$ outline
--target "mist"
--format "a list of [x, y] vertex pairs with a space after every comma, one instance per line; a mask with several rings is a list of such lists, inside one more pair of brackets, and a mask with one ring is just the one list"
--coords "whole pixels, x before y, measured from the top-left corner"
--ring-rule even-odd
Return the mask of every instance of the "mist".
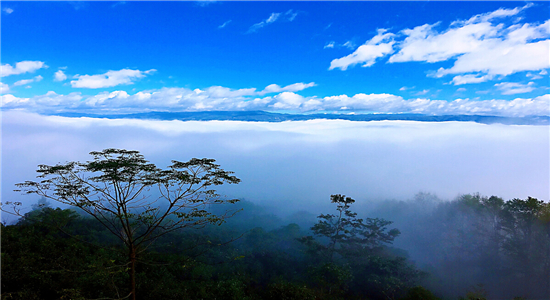
[[506, 199], [532, 197], [549, 200], [549, 135], [547, 126], [484, 124], [469, 122], [444, 122], [386, 121], [358, 122], [339, 120], [317, 120], [274, 123], [230, 121], [156, 121], [150, 120], [75, 118], [42, 115], [12, 111], [3, 112], [2, 127], [2, 199], [29, 202], [37, 201], [13, 192], [14, 184], [35, 178], [37, 165], [89, 159], [88, 152], [110, 148], [138, 149], [147, 159], [163, 168], [173, 160], [185, 161], [193, 157], [214, 158], [224, 169], [233, 171], [242, 181], [239, 185], [225, 186], [218, 190], [229, 197], [245, 199], [259, 204], [279, 207], [286, 211], [306, 210], [317, 213], [327, 207], [329, 195], [338, 193], [356, 198], [359, 205], [375, 200], [392, 199], [407, 199], [419, 192], [430, 192], [443, 199], [451, 199], [460, 194], [478, 192], [485, 195], [497, 195]]

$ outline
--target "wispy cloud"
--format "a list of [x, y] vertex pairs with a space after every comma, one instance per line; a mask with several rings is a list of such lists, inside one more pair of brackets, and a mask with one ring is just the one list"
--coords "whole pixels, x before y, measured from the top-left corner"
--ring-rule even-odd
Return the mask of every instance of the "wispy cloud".
[[510, 95], [514, 94], [527, 93], [532, 91], [535, 90], [534, 83], [535, 82], [530, 82], [527, 84], [523, 84], [512, 82], [502, 82], [494, 85], [501, 91], [503, 95]]
[[475, 83], [479, 83], [487, 81], [492, 79], [495, 76], [489, 74], [485, 75], [475, 74], [467, 74], [465, 75], [460, 75], [456, 76], [452, 79], [451, 83], [455, 85], [459, 85]]
[[14, 10], [12, 8], [6, 7], [2, 9], [6, 14], [10, 14], [14, 12]]
[[147, 75], [152, 73], [156, 71], [155, 69], [144, 71], [127, 69], [123, 69], [118, 71], [109, 71], [103, 74], [93, 75], [76, 75], [77, 80], [70, 81], [72, 88], [93, 88], [91, 89], [100, 88], [111, 87], [124, 84], [132, 84], [136, 80], [143, 78]]
[[336, 42], [332, 41], [328, 43], [324, 46], [325, 50], [327, 48], [334, 48], [335, 44], [335, 43]]
[[257, 31], [262, 28], [279, 20], [292, 21], [295, 19], [298, 14], [298, 13], [292, 10], [288, 10], [287, 12], [283, 13], [271, 13], [271, 15], [266, 19], [260, 22], [253, 25], [248, 29], [247, 33], [252, 33]]
[[281, 13], [272, 13], [268, 18], [262, 21], [251, 26], [247, 32], [248, 33], [250, 33], [255, 32], [261, 28], [265, 27], [265, 26], [274, 22], [279, 18], [280, 14]]
[[296, 83], [282, 87], [278, 86], [280, 85], [274, 84], [268, 85], [264, 90], [258, 93], [258, 95], [263, 95], [269, 93], [291, 92], [295, 92], [303, 90], [307, 88], [315, 86], [315, 82], [313, 82], [305, 84], [306, 83]]
[[342, 46], [350, 49], [354, 49], [356, 45], [351, 41], [346, 41]]
[[299, 12], [296, 12], [291, 9], [286, 12], [285, 13], [285, 17], [288, 21], [292, 21], [297, 17], [298, 13]]
[[220, 28], [218, 29], [224, 28], [233, 20], [229, 20], [225, 22], [221, 25], [217, 27]]
[[534, 73], [528, 72], [526, 75], [526, 77], [533, 79], [533, 80], [545, 78], [543, 77], [549, 73], [545, 70], [547, 69], [543, 69], [542, 71], [537, 74], [532, 74]]
[[38, 82], [42, 80], [44, 78], [40, 75], [37, 76], [31, 79], [20, 80], [14, 83], [13, 86], [19, 86], [29, 84], [33, 82]]
[[421, 96], [425, 95], [429, 93], [429, 90], [428, 89], [424, 89], [424, 90], [416, 92], [414, 95], [417, 96]]
[[342, 47], [350, 49], [355, 49], [356, 45], [353, 41], [349, 40], [351, 41], [347, 41], [341, 44], [337, 44], [335, 41], [331, 41], [327, 43], [324, 47], [324, 49], [329, 48], [340, 48]]
[[44, 62], [40, 61], [20, 61], [22, 62], [17, 62], [14, 67], [9, 64], [5, 64], [1, 66], [1, 76], [4, 77], [12, 75], [16, 75], [26, 73], [32, 73], [39, 69], [43, 68], [47, 68], [47, 67]]
[[368, 67], [373, 65], [377, 59], [393, 52], [393, 47], [394, 43], [393, 39], [395, 35], [392, 33], [386, 33], [386, 29], [379, 29], [377, 35], [355, 50], [352, 54], [332, 61], [328, 70], [339, 68], [344, 71], [350, 66], [358, 64], [362, 64], [363, 67]]

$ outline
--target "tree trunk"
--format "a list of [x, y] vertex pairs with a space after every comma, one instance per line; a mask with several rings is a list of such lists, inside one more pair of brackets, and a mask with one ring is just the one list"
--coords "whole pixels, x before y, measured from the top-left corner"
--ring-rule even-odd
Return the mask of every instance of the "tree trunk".
[[129, 275], [130, 283], [129, 281], [131, 294], [130, 300], [136, 300], [136, 280], [135, 276], [136, 258], [136, 250], [133, 244], [129, 248], [129, 258], [130, 262]]

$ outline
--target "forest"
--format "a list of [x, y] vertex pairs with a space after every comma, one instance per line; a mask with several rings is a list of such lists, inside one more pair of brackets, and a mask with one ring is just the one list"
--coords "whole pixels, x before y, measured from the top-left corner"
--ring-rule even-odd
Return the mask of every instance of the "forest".
[[[177, 162], [163, 171], [147, 161], [136, 151], [108, 149], [92, 153], [95, 159], [89, 162], [39, 167], [40, 182], [27, 181], [18, 185], [21, 192], [40, 195], [40, 200], [23, 214], [19, 203], [3, 203], [3, 211], [21, 216], [15, 223], [1, 223], [1, 299], [290, 299], [550, 299], [550, 203], [530, 197], [506, 200], [496, 196], [465, 194], [448, 201], [428, 193], [420, 193], [405, 201], [396, 200], [374, 201], [362, 206], [352, 198], [340, 194], [326, 195], [334, 209], [318, 215], [303, 211], [282, 215], [275, 209], [240, 199], [222, 200], [212, 188], [225, 183], [239, 183], [238, 179], [208, 159]], [[153, 196], [141, 196], [151, 186], [160, 188]], [[61, 209], [52, 203], [52, 199], [73, 207]]]

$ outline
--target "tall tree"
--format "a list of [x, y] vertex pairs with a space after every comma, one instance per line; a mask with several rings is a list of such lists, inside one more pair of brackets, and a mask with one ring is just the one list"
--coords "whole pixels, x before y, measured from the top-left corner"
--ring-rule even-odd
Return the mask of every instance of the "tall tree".
[[39, 165], [37, 170], [40, 181], [28, 181], [17, 184], [19, 191], [29, 194], [36, 194], [80, 209], [92, 216], [123, 242], [128, 254], [129, 296], [136, 300], [136, 265], [139, 256], [159, 237], [173, 231], [187, 227], [200, 227], [210, 224], [222, 224], [224, 219], [233, 215], [235, 211], [227, 211], [221, 215], [215, 215], [206, 209], [212, 204], [234, 203], [239, 200], [222, 200], [212, 187], [226, 183], [235, 184], [241, 181], [233, 173], [222, 169], [216, 164], [214, 159], [192, 159], [187, 162], [173, 161], [167, 169], [161, 169], [146, 160], [139, 152], [120, 149], [107, 149], [91, 153], [93, 160], [85, 162], [70, 162], [53, 166]]
[[355, 200], [344, 195], [331, 195], [331, 202], [336, 204], [337, 214], [322, 214], [318, 216], [319, 220], [311, 229], [315, 235], [328, 238], [330, 242], [325, 246], [326, 257], [333, 262], [335, 252], [343, 256], [360, 256], [370, 252], [380, 247], [385, 244], [391, 244], [394, 239], [401, 233], [396, 229], [387, 230], [387, 226], [393, 222], [378, 218], [369, 218], [363, 219], [357, 218], [357, 213], [351, 211], [349, 206], [355, 202]]
[[326, 241], [325, 243], [318, 242], [311, 236], [300, 238], [301, 242], [308, 246], [310, 253], [316, 257], [320, 254], [321, 264], [311, 269], [312, 275], [322, 288], [327, 288], [330, 295], [343, 292], [351, 286], [354, 292], [358, 292], [373, 299], [382, 298], [392, 299], [396, 295], [403, 292], [414, 283], [420, 274], [415, 268], [407, 263], [405, 258], [397, 257], [391, 253], [387, 246], [400, 234], [399, 230], [386, 228], [393, 222], [378, 218], [370, 218], [362, 219], [357, 217], [357, 213], [351, 211], [350, 206], [356, 201], [352, 198], [337, 194], [331, 196], [331, 202], [336, 204], [336, 214], [322, 214], [318, 216], [319, 221], [311, 228], [312, 232]]

